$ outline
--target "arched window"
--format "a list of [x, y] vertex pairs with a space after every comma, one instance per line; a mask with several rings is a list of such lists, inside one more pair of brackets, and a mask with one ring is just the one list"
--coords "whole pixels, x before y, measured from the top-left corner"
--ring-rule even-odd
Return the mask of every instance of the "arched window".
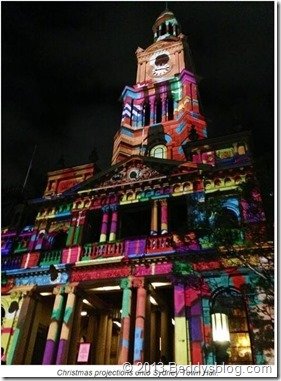
[[164, 145], [155, 145], [150, 151], [150, 156], [153, 157], [157, 158], [166, 159], [167, 157], [167, 147]]
[[212, 332], [213, 339], [215, 346], [216, 362], [219, 364], [225, 363], [230, 364], [252, 364], [253, 360], [252, 355], [249, 328], [245, 301], [240, 292], [233, 288], [222, 288], [213, 294], [211, 310]]
[[168, 31], [171, 36], [173, 33], [173, 27], [171, 23], [169, 23], [168, 26]]
[[236, 213], [232, 210], [226, 207], [223, 207], [221, 211], [216, 216], [214, 222], [214, 226], [218, 228], [222, 227], [223, 226], [228, 228], [232, 228], [234, 229], [239, 227], [239, 222]]
[[131, 107], [130, 120], [130, 124], [132, 127], [133, 123], [133, 113], [134, 99], [132, 99], [131, 102]]

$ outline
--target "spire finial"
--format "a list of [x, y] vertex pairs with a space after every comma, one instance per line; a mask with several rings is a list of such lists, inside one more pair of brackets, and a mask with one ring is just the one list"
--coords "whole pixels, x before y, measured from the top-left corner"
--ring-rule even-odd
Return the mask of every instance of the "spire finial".
[[165, 11], [168, 11], [168, 1], [166, 1], [165, 4], [166, 4]]

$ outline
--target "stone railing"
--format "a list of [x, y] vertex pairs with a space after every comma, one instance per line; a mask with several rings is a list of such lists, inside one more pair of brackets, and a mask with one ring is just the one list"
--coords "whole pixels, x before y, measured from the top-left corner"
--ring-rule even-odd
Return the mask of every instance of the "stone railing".
[[151, 236], [147, 238], [147, 245], [146, 252], [148, 255], [155, 254], [162, 254], [171, 253], [175, 252], [174, 248], [172, 244], [172, 235], [163, 235], [161, 236]]
[[41, 253], [41, 257], [40, 259], [39, 266], [49, 266], [52, 264], [57, 264], [61, 263], [61, 256], [62, 250], [53, 250], [49, 251], [46, 251]]
[[21, 268], [22, 256], [20, 255], [13, 256], [15, 255], [7, 257], [2, 257], [1, 265], [1, 269], [2, 271], [9, 270], [19, 269]]
[[124, 242], [122, 241], [117, 241], [119, 242], [107, 243], [97, 243], [85, 244], [84, 247], [83, 253], [81, 257], [81, 261], [91, 260], [99, 258], [115, 257], [122, 256], [124, 253]]

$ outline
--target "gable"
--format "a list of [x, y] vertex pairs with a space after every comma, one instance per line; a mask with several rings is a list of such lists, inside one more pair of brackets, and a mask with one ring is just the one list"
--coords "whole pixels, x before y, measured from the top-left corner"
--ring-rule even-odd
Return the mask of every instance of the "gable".
[[89, 189], [112, 187], [125, 185], [145, 181], [152, 179], [164, 177], [168, 174], [173, 172], [175, 168], [177, 168], [181, 162], [176, 161], [159, 159], [139, 156], [133, 156], [117, 164], [89, 179], [77, 187], [72, 189], [72, 193]]

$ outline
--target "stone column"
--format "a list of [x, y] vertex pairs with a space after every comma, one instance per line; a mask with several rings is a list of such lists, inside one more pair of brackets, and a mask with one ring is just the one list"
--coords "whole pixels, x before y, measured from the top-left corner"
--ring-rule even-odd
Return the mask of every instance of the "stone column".
[[100, 315], [99, 325], [98, 332], [97, 353], [96, 351], [96, 364], [99, 365], [104, 365], [105, 363], [106, 344], [107, 330], [108, 316], [108, 312], [106, 311], [102, 311]]
[[209, 298], [202, 298], [202, 304], [203, 320], [204, 348], [203, 346], [204, 360], [204, 364], [211, 365], [209, 364], [214, 364], [215, 360], [215, 354], [213, 350], [211, 350], [212, 346], [212, 334], [211, 317], [210, 302]]
[[102, 242], [106, 242], [107, 238], [108, 225], [109, 219], [109, 205], [107, 205], [102, 208], [103, 215], [102, 220], [102, 222], [100, 238], [99, 242], [102, 243]]
[[90, 364], [95, 364], [96, 358], [97, 347], [98, 337], [98, 320], [97, 315], [91, 315], [89, 321], [87, 335], [87, 341], [91, 343], [92, 343], [92, 348], [91, 353]]
[[155, 96], [151, 96], [149, 97], [150, 109], [150, 125], [154, 124], [155, 122], [155, 114], [156, 116], [155, 107]]
[[83, 230], [85, 221], [86, 212], [84, 209], [83, 211], [79, 211], [78, 216], [76, 221], [76, 225], [73, 240], [73, 244], [80, 245], [81, 243]]
[[174, 284], [174, 306], [175, 328], [175, 362], [179, 365], [186, 365], [190, 363], [190, 355], [188, 333], [188, 329], [189, 329], [186, 317], [185, 300], [185, 286], [182, 284]]
[[111, 221], [110, 229], [109, 242], [115, 241], [116, 239], [117, 228], [118, 218], [118, 205], [111, 205], [110, 207], [112, 212]]
[[158, 231], [158, 212], [158, 202], [157, 200], [153, 200], [152, 208], [151, 219], [151, 229], [150, 234], [153, 235], [157, 235]]
[[168, 232], [168, 209], [167, 200], [165, 199], [163, 200], [161, 200], [161, 234], [167, 234]]
[[159, 358], [157, 358], [156, 349], [158, 346], [156, 334], [157, 327], [156, 314], [153, 310], [150, 315], [150, 363], [156, 362], [159, 361]]
[[110, 315], [108, 316], [107, 327], [106, 339], [105, 354], [105, 359], [104, 364], [109, 365], [110, 365], [111, 350], [112, 336], [112, 324], [113, 326], [112, 316]]
[[64, 287], [56, 286], [53, 291], [53, 294], [56, 295], [54, 303], [51, 317], [51, 321], [48, 332], [44, 353], [42, 365], [49, 365], [54, 364], [56, 354], [56, 350], [59, 333], [59, 329], [63, 315], [64, 299]]
[[26, 346], [24, 363], [28, 365], [32, 364], [32, 360], [34, 349], [35, 344], [38, 330], [40, 318], [42, 311], [42, 299], [41, 301], [39, 295], [36, 295], [36, 306], [34, 312], [34, 317], [32, 323], [32, 330], [31, 330], [27, 346]]
[[167, 113], [167, 93], [163, 93], [161, 96], [162, 108], [162, 118], [161, 122], [164, 122], [168, 120]]
[[70, 348], [68, 356], [68, 364], [75, 364], [77, 360], [78, 356], [79, 345], [81, 337], [80, 335], [81, 327], [81, 313], [83, 305], [83, 294], [77, 293], [78, 289], [76, 292], [76, 299], [73, 318], [73, 323], [71, 329], [71, 334], [69, 338], [69, 348]]
[[118, 364], [121, 365], [128, 361], [129, 352], [130, 336], [131, 304], [132, 292], [131, 288], [132, 282], [130, 278], [125, 278], [121, 280], [120, 286], [123, 290], [122, 307], [121, 323], [120, 342], [118, 361]]
[[58, 348], [56, 360], [56, 365], [63, 365], [67, 364], [68, 353], [69, 349], [69, 343], [72, 329], [74, 312], [76, 299], [75, 291], [75, 287], [71, 285], [65, 286], [65, 293], [67, 293], [67, 299], [64, 314], [62, 326]]
[[146, 298], [146, 290], [144, 287], [144, 278], [135, 278], [133, 281], [133, 286], [137, 288], [137, 294], [136, 315], [135, 326], [134, 349], [134, 354], [133, 363], [136, 364], [144, 361], [144, 332], [145, 320]]
[[75, 229], [76, 223], [76, 212], [73, 212], [73, 214], [70, 226], [68, 230], [66, 244], [66, 246], [71, 246], [73, 243]]
[[161, 325], [160, 332], [161, 342], [161, 356], [165, 356], [169, 361], [170, 357], [169, 342], [168, 322], [168, 312], [165, 308], [165, 310], [161, 311]]
[[[26, 347], [28, 343], [30, 330], [32, 329], [32, 325], [33, 321], [34, 313], [36, 306], [36, 301], [33, 296], [33, 286], [23, 292], [24, 293], [19, 292], [18, 301], [23, 297], [23, 301], [20, 309], [15, 313], [17, 314], [19, 313], [17, 324], [12, 337], [11, 342], [7, 344], [7, 365], [22, 365], [25, 363]], [[15, 321], [16, 321], [16, 316], [14, 317]]]

